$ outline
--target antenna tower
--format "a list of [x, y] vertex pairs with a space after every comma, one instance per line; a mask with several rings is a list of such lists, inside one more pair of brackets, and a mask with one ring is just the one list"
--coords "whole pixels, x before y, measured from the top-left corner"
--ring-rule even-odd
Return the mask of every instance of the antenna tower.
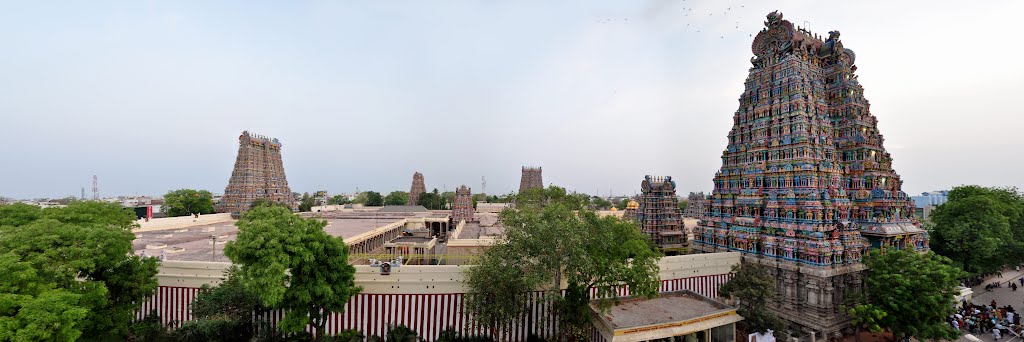
[[92, 199], [95, 200], [99, 200], [98, 179], [96, 175], [93, 175], [92, 186]]
[[481, 190], [483, 194], [486, 194], [486, 184], [487, 184], [485, 175], [484, 177], [483, 175], [481, 178]]

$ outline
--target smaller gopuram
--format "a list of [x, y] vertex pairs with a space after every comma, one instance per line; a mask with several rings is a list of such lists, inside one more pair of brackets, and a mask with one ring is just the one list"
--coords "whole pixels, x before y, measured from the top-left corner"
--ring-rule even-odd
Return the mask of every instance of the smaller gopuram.
[[457, 223], [461, 221], [471, 222], [474, 221], [474, 216], [475, 212], [472, 201], [472, 194], [471, 189], [462, 184], [456, 191], [452, 208], [451, 217], [453, 223]]
[[670, 176], [660, 177], [647, 175], [641, 184], [641, 194], [638, 208], [636, 214], [636, 218], [640, 225], [641, 231], [649, 236], [654, 243], [666, 254], [683, 251], [687, 246], [687, 238], [675, 190], [677, 186]]
[[419, 172], [415, 172], [413, 176], [411, 187], [408, 198], [408, 205], [418, 205], [419, 199], [420, 194], [425, 193], [426, 191], [423, 175]]
[[526, 167], [525, 165], [522, 169], [522, 173], [520, 186], [519, 191], [521, 192], [528, 189], [540, 189], [544, 188], [542, 177], [542, 167]]
[[253, 135], [244, 130], [239, 137], [239, 147], [234, 168], [217, 211], [231, 213], [234, 217], [248, 210], [254, 201], [261, 199], [284, 205], [295, 211], [296, 205], [286, 179], [281, 158], [281, 149], [282, 145], [277, 139], [258, 135]]
[[708, 201], [706, 195], [702, 192], [696, 192], [698, 193], [691, 192], [688, 196], [686, 209], [684, 210], [683, 215], [685, 217], [700, 219], [702, 218], [706, 209]]

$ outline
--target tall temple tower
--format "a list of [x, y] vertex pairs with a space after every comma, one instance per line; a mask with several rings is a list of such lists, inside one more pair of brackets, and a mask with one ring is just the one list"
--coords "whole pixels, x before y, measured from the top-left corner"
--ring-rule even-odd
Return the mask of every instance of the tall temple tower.
[[649, 236], [656, 246], [666, 253], [683, 251], [687, 245], [687, 236], [679, 208], [678, 198], [675, 191], [676, 185], [670, 176], [658, 177], [647, 175], [641, 183], [641, 194], [638, 208], [635, 215], [636, 219], [640, 225], [641, 231]]
[[694, 218], [698, 219], [702, 218], [706, 210], [707, 205], [708, 201], [706, 195], [702, 192], [696, 192], [698, 193], [691, 192], [688, 196], [687, 202], [687, 206], [683, 213], [684, 217]]
[[295, 210], [295, 203], [290, 189], [286, 180], [281, 157], [281, 144], [277, 139], [256, 135], [252, 135], [247, 131], [243, 131], [239, 138], [239, 147], [234, 168], [220, 205], [219, 211], [239, 215], [247, 211], [255, 200], [262, 199], [285, 205]]
[[521, 192], [527, 189], [540, 189], [544, 188], [542, 177], [542, 167], [527, 167], [523, 166], [522, 171], [521, 182], [519, 190]]
[[795, 26], [776, 11], [768, 15], [764, 27], [754, 40], [752, 63], [722, 158], [723, 165], [714, 178], [714, 186], [705, 215], [697, 228], [694, 248], [706, 251], [738, 251], [744, 254], [744, 261], [765, 264], [775, 272], [780, 294], [773, 309], [783, 317], [817, 333], [834, 333], [845, 326], [849, 319], [839, 308], [848, 293], [862, 292], [862, 257], [868, 247], [927, 250], [927, 235], [913, 218], [913, 204], [901, 188], [902, 182], [891, 166], [892, 159], [883, 147], [883, 140], [857, 78], [854, 51], [843, 47], [838, 31], [831, 31], [826, 39]]
[[472, 201], [472, 194], [470, 188], [463, 185], [456, 190], [451, 215], [452, 222], [457, 223], [461, 221], [471, 222], [474, 221], [474, 214], [475, 212]]
[[408, 205], [417, 205], [419, 200], [419, 196], [426, 191], [423, 175], [419, 172], [415, 172], [413, 176], [411, 188], [408, 198]]

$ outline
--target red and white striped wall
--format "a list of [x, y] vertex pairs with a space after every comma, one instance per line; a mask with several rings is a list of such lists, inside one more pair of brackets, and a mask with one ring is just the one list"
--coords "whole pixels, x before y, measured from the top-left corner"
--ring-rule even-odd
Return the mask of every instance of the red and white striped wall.
[[[445, 328], [452, 327], [463, 334], [490, 335], [489, 328], [474, 325], [464, 300], [464, 293], [431, 294], [385, 294], [361, 293], [350, 299], [344, 311], [329, 318], [326, 329], [330, 335], [349, 329], [361, 330], [366, 336], [384, 336], [389, 325], [407, 325], [427, 341], [434, 341]], [[199, 290], [195, 288], [161, 286], [153, 297], [145, 303], [136, 314], [136, 319], [142, 319], [155, 309], [163, 323], [188, 321], [192, 318], [189, 309]], [[557, 319], [552, 315], [548, 303], [544, 300], [542, 292], [531, 293], [528, 300], [531, 310], [520, 322], [501, 327], [501, 340], [525, 341], [530, 332], [542, 336], [555, 335]], [[732, 274], [718, 274], [666, 280], [661, 281], [660, 292], [688, 290], [716, 299], [718, 287], [730, 279]], [[268, 321], [275, 324], [283, 318], [284, 312], [279, 310], [267, 314]], [[625, 297], [629, 292], [623, 288], [618, 294]]]

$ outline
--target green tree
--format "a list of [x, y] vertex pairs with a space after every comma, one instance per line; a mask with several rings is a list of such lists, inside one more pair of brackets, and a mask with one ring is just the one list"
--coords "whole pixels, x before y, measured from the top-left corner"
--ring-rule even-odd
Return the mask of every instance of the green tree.
[[678, 204], [680, 212], [684, 212], [686, 209], [688, 205], [688, 200], [680, 200]]
[[331, 205], [342, 205], [351, 203], [347, 197], [342, 195], [335, 195], [328, 200], [328, 204]]
[[248, 289], [254, 291], [264, 306], [286, 309], [287, 313], [281, 323], [282, 330], [289, 332], [299, 332], [308, 324], [316, 328], [317, 336], [325, 336], [325, 326], [330, 313], [341, 312], [350, 297], [362, 290], [354, 284], [355, 268], [348, 263], [348, 249], [341, 238], [333, 237], [323, 231], [327, 221], [312, 219], [305, 219], [293, 214], [284, 207], [263, 207], [253, 208], [236, 222], [239, 232], [236, 240], [225, 245], [225, 254], [240, 268], [237, 274]]
[[625, 210], [628, 205], [629, 201], [629, 199], [627, 198], [623, 198], [625, 199], [620, 200], [618, 204], [615, 206], [620, 210]]
[[1020, 259], [1024, 238], [1024, 198], [1013, 188], [989, 188], [971, 185], [956, 187], [949, 193], [947, 202], [937, 207], [931, 214], [930, 248], [939, 254], [957, 261], [963, 270], [972, 273], [981, 273], [995, 271], [1008, 264]]
[[[141, 258], [132, 254], [132, 243], [135, 237], [131, 230], [136, 226], [134, 214], [116, 204], [92, 201], [73, 202], [64, 208], [49, 208], [35, 213], [19, 208], [14, 211], [14, 217], [0, 216], [0, 222], [15, 222], [21, 224], [0, 226], [0, 250], [17, 255], [20, 262], [30, 264], [40, 278], [53, 284], [55, 288], [77, 295], [77, 299], [67, 298], [69, 302], [87, 309], [87, 313], [78, 326], [82, 327], [82, 338], [93, 338], [127, 335], [135, 311], [156, 288], [157, 262], [155, 258]], [[0, 310], [0, 316], [7, 317], [18, 313], [10, 310]], [[34, 329], [49, 329], [49, 327], [29, 326]], [[37, 217], [31, 221], [24, 220], [25, 217]], [[48, 307], [58, 311], [58, 306]]]
[[955, 313], [955, 296], [958, 292], [959, 279], [965, 275], [962, 271], [952, 265], [950, 260], [932, 252], [920, 253], [908, 250], [890, 250], [883, 254], [873, 250], [864, 261], [869, 271], [865, 282], [868, 302], [862, 305], [860, 310], [871, 311], [879, 310], [885, 313], [882, 317], [870, 312], [864, 315], [872, 315], [879, 325], [889, 329], [900, 341], [904, 338], [915, 338], [919, 340], [955, 340], [958, 336], [958, 332], [945, 322], [945, 318]]
[[250, 340], [257, 326], [253, 313], [261, 312], [265, 309], [262, 305], [259, 298], [253, 290], [245, 287], [240, 278], [234, 274], [239, 272], [235, 265], [226, 272], [226, 280], [214, 288], [204, 284], [192, 305], [193, 320], [184, 323], [175, 332], [176, 341], [243, 341]]
[[737, 311], [745, 319], [740, 323], [749, 332], [756, 332], [763, 333], [769, 330], [781, 331], [784, 326], [783, 322], [773, 313], [767, 307], [768, 302], [776, 296], [777, 292], [775, 280], [762, 265], [754, 263], [744, 263], [733, 266], [732, 271], [735, 275], [718, 289], [719, 295], [725, 297], [733, 297], [739, 300], [739, 307]]
[[57, 288], [55, 283], [40, 275], [30, 263], [19, 261], [18, 256], [12, 253], [0, 254], [0, 271], [5, 275], [0, 278], [0, 341], [34, 341], [53, 340], [74, 341], [82, 334], [82, 325], [89, 312], [88, 307], [81, 302], [82, 295], [75, 294], [67, 290]]
[[422, 193], [418, 199], [418, 204], [428, 209], [435, 210], [440, 210], [444, 208], [446, 203], [444, 199], [436, 188], [432, 192], [428, 192]]
[[311, 211], [311, 209], [315, 204], [315, 198], [311, 197], [308, 192], [302, 194], [298, 208], [300, 212], [307, 212]]
[[187, 216], [197, 214], [209, 214], [214, 212], [213, 196], [211, 192], [204, 190], [182, 189], [171, 191], [164, 195], [164, 203], [162, 207], [167, 216], [173, 217], [180, 216]]
[[851, 325], [853, 325], [855, 330], [855, 340], [859, 342], [861, 340], [860, 335], [861, 330], [866, 330], [873, 333], [878, 333], [883, 331], [883, 320], [887, 315], [885, 311], [880, 308], [870, 304], [860, 304], [846, 310], [851, 318]]
[[591, 201], [591, 208], [595, 210], [606, 210], [610, 209], [613, 205], [611, 202], [603, 198], [594, 196]]
[[[611, 217], [599, 217], [592, 211], [584, 209], [584, 198], [575, 194], [568, 194], [563, 188], [553, 187], [546, 189], [533, 189], [522, 192], [516, 199], [517, 207], [504, 210], [500, 216], [506, 227], [506, 239], [487, 250], [476, 265], [467, 271], [468, 303], [474, 312], [490, 320], [481, 323], [500, 327], [522, 315], [527, 306], [518, 303], [527, 290], [545, 290], [558, 314], [563, 333], [578, 338], [584, 338], [589, 311], [580, 309], [588, 304], [587, 289], [595, 288], [600, 308], [607, 309], [618, 300], [616, 289], [621, 286], [628, 287], [632, 295], [652, 297], [657, 294], [659, 281], [657, 261], [660, 255], [634, 223]], [[558, 294], [563, 282], [568, 284], [566, 297]]]
[[369, 206], [384, 206], [384, 201], [383, 197], [380, 193], [372, 191], [365, 192], [366, 196], [366, 201], [365, 199], [364, 205]]
[[407, 192], [399, 191], [393, 191], [386, 196], [384, 200], [384, 205], [406, 205], [409, 200], [409, 196]]

